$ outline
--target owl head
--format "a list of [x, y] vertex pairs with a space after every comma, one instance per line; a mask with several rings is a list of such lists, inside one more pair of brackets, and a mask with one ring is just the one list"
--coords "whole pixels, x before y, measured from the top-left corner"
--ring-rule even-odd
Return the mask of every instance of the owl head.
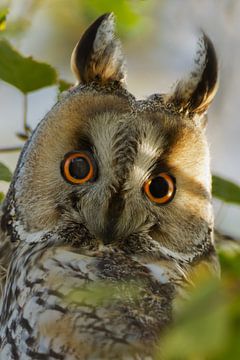
[[169, 94], [155, 94], [144, 100], [138, 100], [127, 91], [125, 64], [120, 42], [114, 35], [114, 14], [105, 14], [99, 18], [88, 28], [75, 48], [71, 60], [71, 66], [77, 78], [77, 84], [66, 92], [40, 123], [25, 146], [20, 157], [10, 189], [3, 208], [2, 229], [14, 241], [39, 242], [50, 233], [56, 235], [56, 241], [71, 243], [75, 246], [111, 246], [130, 253], [148, 253], [150, 257], [158, 253], [185, 260], [193, 259], [200, 254], [212, 251], [212, 234], [211, 179], [209, 165], [209, 153], [205, 134], [206, 112], [216, 92], [217, 86], [217, 61], [213, 45], [205, 34], [201, 36], [193, 70], [187, 77], [180, 81]]

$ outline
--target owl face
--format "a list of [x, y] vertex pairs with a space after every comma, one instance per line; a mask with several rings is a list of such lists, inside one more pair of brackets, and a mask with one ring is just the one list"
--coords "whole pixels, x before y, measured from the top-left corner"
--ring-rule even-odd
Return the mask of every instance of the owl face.
[[211, 197], [211, 186], [208, 147], [206, 143], [204, 114], [216, 91], [217, 81], [217, 68], [215, 52], [209, 39], [204, 34], [199, 43], [200, 51], [196, 60], [196, 68], [187, 79], [181, 80], [171, 94], [155, 95], [145, 100], [138, 101], [125, 88], [125, 67], [118, 40], [114, 36], [114, 20], [112, 14], [106, 14], [98, 19], [90, 27], [77, 45], [72, 56], [72, 67], [79, 81], [75, 87], [69, 90], [39, 124], [21, 155], [6, 205], [12, 217], [12, 226], [20, 240], [33, 239], [32, 235], [40, 232], [57, 231], [63, 233], [65, 228], [77, 241], [80, 227], [86, 230], [84, 244], [92, 243], [118, 247], [130, 252], [155, 251], [158, 246], [170, 253], [187, 254], [194, 246], [197, 250], [211, 235], [212, 220]]

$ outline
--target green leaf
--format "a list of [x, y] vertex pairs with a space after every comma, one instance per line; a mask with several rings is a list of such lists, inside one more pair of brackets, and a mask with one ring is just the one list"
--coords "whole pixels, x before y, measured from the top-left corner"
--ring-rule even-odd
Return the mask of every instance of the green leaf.
[[0, 204], [1, 204], [4, 198], [4, 195], [1, 191], [0, 193]]
[[7, 15], [9, 11], [8, 8], [3, 8], [5, 9], [1, 9], [0, 12], [0, 31], [4, 31], [6, 27], [6, 23]]
[[0, 79], [14, 86], [24, 93], [24, 94], [40, 89], [44, 87], [53, 85], [57, 83], [57, 73], [54, 68], [47, 64], [36, 61], [31, 57], [24, 57], [18, 52], [5, 40], [0, 40]]
[[146, 23], [146, 19], [144, 15], [146, 15], [148, 9], [153, 5], [153, 1], [150, 0], [146, 1], [137, 1], [137, 5], [135, 1], [117, 0], [119, 1], [100, 0], [90, 0], [92, 1], [84, 0], [78, 0], [81, 5], [86, 19], [92, 21], [102, 14], [108, 12], [113, 12], [117, 19], [117, 27], [122, 38], [125, 36], [129, 37], [129, 35], [137, 31], [139, 36], [139, 26], [143, 25], [145, 32], [149, 29], [151, 24]]
[[58, 85], [59, 93], [63, 93], [62, 92], [67, 90], [73, 86], [73, 84], [61, 79], [59, 81], [59, 87]]
[[240, 265], [240, 253], [233, 254], [221, 252], [220, 256], [222, 271], [221, 280], [207, 277], [200, 277], [193, 288], [189, 288], [188, 296], [181, 300], [175, 301], [174, 312], [174, 321], [160, 339], [158, 351], [155, 360], [225, 360], [227, 359], [236, 360], [240, 359]]
[[236, 204], [240, 205], [240, 186], [239, 186], [234, 183], [230, 181], [217, 176], [213, 176], [212, 179], [212, 185], [213, 187], [212, 192], [213, 196], [222, 200], [225, 202], [230, 203]]
[[221, 266], [221, 269], [224, 275], [226, 275], [226, 274], [231, 276], [234, 277], [234, 276], [240, 279], [240, 252], [238, 251], [237, 250], [231, 253], [223, 250], [220, 250], [218, 253], [219, 258]]
[[11, 181], [12, 175], [10, 171], [4, 164], [0, 163], [0, 180], [6, 181], [9, 182]]
[[218, 354], [221, 350], [221, 346], [226, 338], [228, 329], [228, 316], [223, 294], [219, 283], [215, 280], [211, 280], [202, 286], [196, 289], [188, 302], [184, 302], [180, 313], [176, 316], [176, 320], [173, 328], [166, 333], [166, 337], [160, 342], [160, 346], [164, 354], [164, 359], [169, 360], [179, 360], [202, 359], [211, 358], [211, 355]]
[[137, 299], [140, 299], [140, 292], [137, 283], [133, 284], [127, 284], [119, 282], [117, 285], [112, 283], [104, 282], [100, 282], [98, 283], [90, 284], [82, 288], [74, 289], [66, 296], [65, 301], [68, 303], [72, 303], [80, 305], [84, 303], [85, 304], [89, 304], [97, 306], [100, 306], [104, 304], [111, 303], [115, 301], [120, 301], [124, 304], [124, 301], [137, 301]]

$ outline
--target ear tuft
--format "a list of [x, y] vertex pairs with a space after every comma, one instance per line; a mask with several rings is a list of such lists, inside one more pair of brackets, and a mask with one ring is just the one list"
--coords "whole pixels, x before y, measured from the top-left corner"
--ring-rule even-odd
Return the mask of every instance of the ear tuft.
[[213, 45], [210, 39], [203, 33], [198, 42], [198, 48], [197, 55], [194, 62], [195, 64], [195, 68], [186, 79], [181, 80], [176, 86], [173, 92], [166, 96], [166, 102], [174, 104], [177, 109], [181, 112], [196, 114], [201, 115], [206, 111], [213, 99], [218, 89], [218, 66], [216, 53]]
[[125, 62], [122, 53], [120, 41], [115, 38], [115, 18], [113, 13], [107, 13], [98, 18], [85, 32], [73, 51], [71, 62], [71, 67], [79, 82], [86, 83], [96, 81], [104, 84], [105, 83], [111, 81], [116, 81], [122, 84], [125, 80]]

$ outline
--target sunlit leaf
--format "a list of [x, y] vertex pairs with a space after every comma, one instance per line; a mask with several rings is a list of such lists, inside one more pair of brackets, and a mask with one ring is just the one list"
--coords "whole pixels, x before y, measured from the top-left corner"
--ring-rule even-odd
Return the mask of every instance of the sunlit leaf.
[[6, 181], [9, 182], [11, 181], [12, 175], [9, 169], [2, 163], [0, 163], [0, 180]]
[[[39, 9], [43, 2], [42, 0], [31, 0], [24, 3], [22, 0], [22, 7], [20, 4], [20, 7], [17, 12], [17, 16], [12, 16], [9, 20], [7, 24], [6, 35], [11, 38], [14, 37], [15, 39], [23, 36], [24, 34], [30, 27], [35, 14]], [[15, 1], [9, 0], [1, 0], [8, 4], [8, 7], [13, 9], [13, 13], [15, 12], [14, 10], [18, 2], [21, 4], [21, 0], [17, 0], [14, 4], [11, 4]]]
[[240, 186], [228, 180], [222, 178], [218, 176], [213, 176], [212, 180], [212, 184], [213, 188], [212, 190], [213, 196], [222, 200], [225, 202], [230, 203], [236, 204], [240, 205]]
[[24, 93], [27, 93], [44, 87], [49, 86], [56, 84], [57, 80], [57, 75], [56, 70], [49, 65], [48, 64], [39, 62], [30, 57], [24, 57], [17, 51], [5, 40], [0, 40], [0, 79], [16, 87]]
[[29, 30], [28, 29], [31, 25], [31, 21], [27, 19], [23, 18], [17, 18], [13, 20], [13, 19], [7, 23], [7, 27], [5, 33], [8, 38], [10, 38], [14, 37], [15, 39], [23, 36], [25, 31]]
[[0, 31], [4, 31], [6, 27], [6, 23], [7, 15], [9, 11], [8, 8], [3, 8], [5, 9], [0, 9]]

